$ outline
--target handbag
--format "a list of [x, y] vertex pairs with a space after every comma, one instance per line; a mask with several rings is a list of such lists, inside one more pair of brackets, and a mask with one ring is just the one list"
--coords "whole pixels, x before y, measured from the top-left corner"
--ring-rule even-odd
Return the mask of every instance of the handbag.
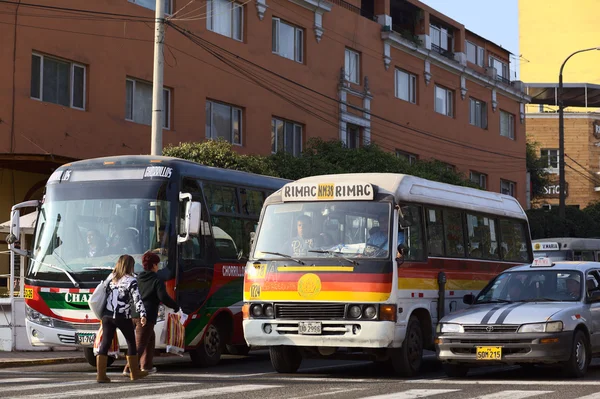
[[111, 273], [107, 279], [100, 282], [88, 300], [88, 304], [90, 308], [98, 320], [101, 320], [106, 305], [107, 295], [106, 291], [107, 283], [113, 275]]

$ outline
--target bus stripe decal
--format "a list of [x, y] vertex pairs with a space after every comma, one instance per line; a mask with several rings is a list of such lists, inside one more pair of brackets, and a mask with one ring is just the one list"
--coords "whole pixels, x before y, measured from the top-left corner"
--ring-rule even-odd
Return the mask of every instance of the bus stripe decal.
[[504, 305], [494, 306], [483, 318], [480, 324], [487, 324], [491, 318], [494, 313], [498, 310], [502, 308], [507, 305], [502, 304]]

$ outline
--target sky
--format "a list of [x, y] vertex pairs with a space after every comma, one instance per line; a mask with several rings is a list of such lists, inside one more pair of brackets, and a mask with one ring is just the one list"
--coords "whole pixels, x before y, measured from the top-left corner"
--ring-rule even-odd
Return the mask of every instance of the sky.
[[518, 0], [505, 0], [501, 2], [492, 2], [485, 0], [419, 0], [422, 2], [462, 24], [468, 29], [485, 38], [499, 45], [514, 54], [511, 58], [511, 69], [518, 69], [519, 45], [518, 12]]

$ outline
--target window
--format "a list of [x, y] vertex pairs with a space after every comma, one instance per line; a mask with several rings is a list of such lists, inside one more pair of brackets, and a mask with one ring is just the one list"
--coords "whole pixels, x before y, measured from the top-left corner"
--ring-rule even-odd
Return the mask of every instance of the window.
[[487, 127], [487, 104], [484, 102], [470, 97], [470, 105], [469, 120], [470, 124], [481, 128], [486, 129]]
[[265, 197], [263, 192], [251, 189], [241, 188], [239, 189], [242, 211], [242, 213], [246, 215], [254, 215], [259, 216], [261, 211]]
[[345, 142], [347, 148], [360, 148], [361, 129], [359, 126], [348, 123], [346, 125], [346, 138]]
[[299, 156], [302, 151], [302, 126], [294, 122], [284, 120], [276, 118], [272, 118], [272, 129], [271, 136], [272, 152], [275, 153], [280, 151], [284, 151], [295, 156]]
[[208, 100], [206, 103], [206, 138], [215, 140], [221, 138], [233, 144], [242, 145], [242, 109], [229, 105]]
[[524, 262], [529, 261], [529, 257], [527, 241], [528, 232], [526, 224], [519, 221], [504, 219], [500, 219], [500, 227], [502, 240], [501, 245], [503, 259], [507, 261]]
[[396, 83], [395, 94], [397, 98], [407, 101], [411, 103], [416, 103], [416, 84], [417, 80], [415, 75], [409, 73], [402, 70], [396, 69], [396, 75], [395, 73]]
[[238, 3], [225, 0], [207, 0], [207, 29], [214, 32], [231, 38], [242, 42], [243, 22], [243, 6]]
[[509, 78], [509, 68], [508, 64], [490, 55], [489, 60], [489, 67], [494, 67], [492, 68], [496, 69], [497, 77], [501, 80], [508, 80]]
[[550, 173], [558, 173], [559, 159], [559, 149], [541, 149], [541, 157], [544, 162], [547, 166], [547, 171]]
[[[149, 9], [154, 10], [156, 9], [156, 0], [127, 0], [130, 2]], [[165, 14], [172, 14], [172, 0], [165, 0]]]
[[444, 234], [442, 212], [440, 209], [435, 209], [427, 208], [426, 213], [427, 231], [429, 255], [432, 256], [444, 256]]
[[345, 49], [345, 68], [344, 66], [346, 80], [356, 84], [360, 84], [360, 54], [357, 52], [350, 49]]
[[500, 110], [500, 135], [515, 140], [515, 118], [513, 114]]
[[396, 150], [396, 157], [404, 159], [410, 164], [408, 165], [414, 165], [418, 160], [418, 155], [412, 153], [406, 152], [400, 150]]
[[430, 35], [433, 49], [439, 52], [439, 49], [447, 51], [453, 51], [453, 36], [450, 30], [444, 27], [438, 26], [439, 25], [430, 24]]
[[414, 205], [401, 206], [401, 210], [404, 222], [399, 225], [399, 237], [403, 235], [403, 244], [406, 246], [404, 259], [415, 261], [424, 260], [425, 256], [423, 239], [422, 216], [421, 207]]
[[482, 67], [484, 66], [484, 55], [485, 51], [484, 48], [477, 45], [469, 41], [466, 41], [466, 45], [467, 61]]
[[210, 212], [223, 213], [237, 213], [237, 203], [236, 190], [234, 187], [222, 186], [214, 184], [204, 184], [204, 192], [206, 199], [207, 206]]
[[435, 88], [435, 111], [441, 114], [452, 117], [453, 115], [453, 91], [436, 85]]
[[85, 109], [86, 85], [86, 67], [82, 65], [38, 54], [32, 54], [31, 83], [31, 87], [30, 94], [32, 98], [47, 102], [83, 110]]
[[468, 248], [468, 257], [478, 259], [499, 259], [498, 243], [496, 235], [496, 223], [495, 219], [480, 215], [467, 214]]
[[473, 182], [478, 185], [483, 189], [487, 189], [487, 175], [479, 172], [471, 171], [470, 174], [470, 181]]
[[[144, 82], [133, 79], [126, 79], [126, 113], [125, 119], [137, 123], [149, 125], [152, 123], [152, 104], [153, 84]], [[169, 89], [163, 89], [163, 128], [170, 129], [170, 95], [171, 93]]]
[[277, 18], [273, 18], [272, 23], [272, 52], [283, 57], [302, 63], [303, 61], [303, 41], [304, 33], [303, 29], [291, 25]]
[[463, 222], [461, 211], [445, 209], [443, 212], [443, 216], [445, 232], [445, 250], [446, 256], [465, 257], [465, 252]]
[[516, 195], [516, 183], [515, 183], [511, 181], [501, 179], [501, 193], [515, 197]]

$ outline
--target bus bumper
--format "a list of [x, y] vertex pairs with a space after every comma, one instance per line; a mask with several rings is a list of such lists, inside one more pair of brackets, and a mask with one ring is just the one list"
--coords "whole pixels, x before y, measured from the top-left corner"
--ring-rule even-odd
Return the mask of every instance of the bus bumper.
[[[90, 323], [89, 327], [85, 329], [65, 328], [51, 327], [31, 322], [32, 321], [26, 319], [25, 324], [27, 335], [29, 342], [32, 346], [62, 346], [93, 347], [93, 338], [90, 344], [77, 344], [75, 334], [96, 334], [101, 323]], [[165, 322], [161, 321], [156, 324], [154, 329], [156, 338], [156, 349], [164, 349], [165, 345], [160, 343], [160, 337], [164, 328]], [[127, 343], [121, 332], [117, 329], [120, 349], [127, 349]]]
[[386, 321], [321, 321], [321, 334], [300, 334], [298, 330], [299, 321], [289, 320], [279, 320], [252, 319], [243, 321], [244, 336], [248, 345], [259, 346], [276, 346], [280, 345], [303, 346], [368, 348], [385, 348], [393, 346], [396, 329], [395, 323]]

